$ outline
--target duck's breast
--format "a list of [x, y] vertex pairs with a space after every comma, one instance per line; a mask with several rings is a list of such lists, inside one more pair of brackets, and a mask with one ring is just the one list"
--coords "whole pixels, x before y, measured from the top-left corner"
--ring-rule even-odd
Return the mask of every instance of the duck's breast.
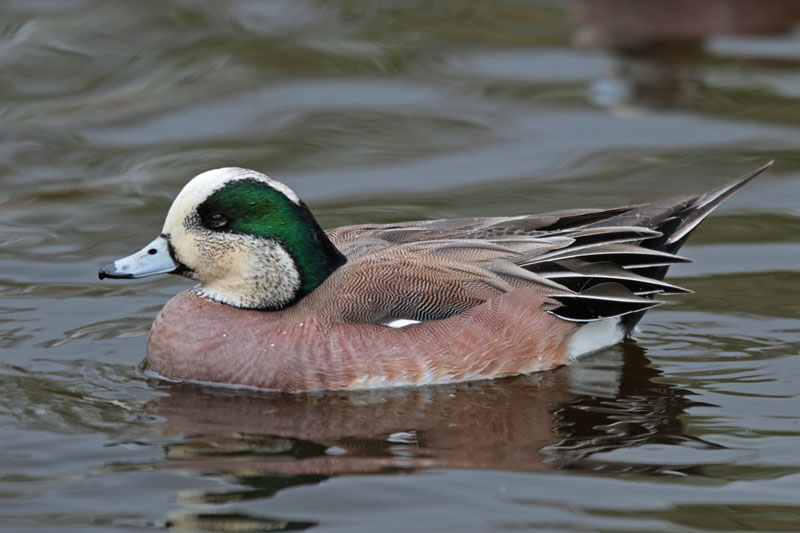
[[321, 308], [314, 311], [302, 305], [278, 313], [243, 310], [207, 301], [188, 292], [181, 293], [167, 303], [155, 320], [148, 343], [148, 360], [152, 370], [167, 377], [289, 391], [369, 388], [444, 383], [500, 377], [544, 370], [563, 364], [568, 354], [570, 338], [579, 327], [540, 310], [545, 296], [535, 290], [519, 289], [492, 299], [457, 316], [394, 328], [379, 324], [341, 322]]

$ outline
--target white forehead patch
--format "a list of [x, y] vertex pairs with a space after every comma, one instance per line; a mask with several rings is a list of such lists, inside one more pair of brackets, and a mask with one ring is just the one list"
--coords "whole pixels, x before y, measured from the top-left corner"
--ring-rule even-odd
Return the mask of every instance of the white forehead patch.
[[169, 210], [164, 226], [164, 232], [168, 234], [171, 225], [183, 222], [192, 211], [212, 194], [230, 182], [245, 179], [251, 179], [262, 182], [285, 195], [288, 199], [297, 205], [301, 202], [296, 193], [284, 184], [265, 175], [253, 170], [235, 167], [225, 167], [204, 172], [198, 175], [186, 184], [177, 196]]
[[293, 202], [299, 205], [300, 200], [294, 191], [284, 184], [265, 175], [253, 170], [235, 167], [225, 167], [207, 171], [198, 175], [189, 182], [180, 193], [179, 197], [185, 193], [195, 191], [203, 196], [204, 199], [226, 184], [232, 181], [246, 179], [253, 179], [267, 184], [282, 193]]

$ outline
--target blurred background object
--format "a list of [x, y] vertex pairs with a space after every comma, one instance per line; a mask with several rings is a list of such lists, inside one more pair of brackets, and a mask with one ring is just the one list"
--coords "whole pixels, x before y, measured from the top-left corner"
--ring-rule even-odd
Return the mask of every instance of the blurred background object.
[[[599, 105], [631, 104], [656, 107], [690, 106], [705, 94], [700, 79], [709, 38], [740, 35], [753, 36], [783, 35], [796, 30], [800, 19], [800, 2], [792, 0], [700, 0], [574, 0], [572, 16], [578, 27], [574, 39], [579, 46], [611, 50], [617, 58], [610, 70], [611, 76], [591, 83], [590, 96]], [[794, 59], [800, 54], [799, 48]]]
[[794, 0], [671, 0], [667, 1], [655, 0], [575, 0], [573, 17], [578, 26], [576, 41], [579, 45], [620, 51], [642, 49], [664, 43], [701, 43], [708, 37], [716, 35], [757, 34], [767, 35], [787, 33], [795, 29], [800, 19], [800, 3]]

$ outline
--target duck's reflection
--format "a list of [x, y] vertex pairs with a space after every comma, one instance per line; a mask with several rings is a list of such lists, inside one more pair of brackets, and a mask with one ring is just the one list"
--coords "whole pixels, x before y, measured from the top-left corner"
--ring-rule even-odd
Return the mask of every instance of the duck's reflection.
[[[625, 452], [646, 444], [686, 444], [695, 449], [718, 447], [687, 435], [680, 419], [693, 404], [684, 390], [658, 380], [661, 371], [652, 368], [641, 347], [629, 341], [567, 367], [526, 377], [449, 386], [387, 390], [358, 393], [330, 393], [310, 395], [275, 395], [207, 389], [186, 385], [153, 383], [168, 394], [149, 404], [148, 411], [162, 420], [165, 460], [151, 467], [187, 469], [213, 476], [235, 476], [240, 488], [221, 492], [191, 492], [179, 494], [176, 502], [190, 509], [174, 513], [167, 520], [168, 527], [225, 530], [290, 530], [311, 528], [315, 522], [293, 522], [270, 517], [193, 512], [193, 507], [267, 499], [288, 487], [319, 483], [330, 477], [343, 474], [412, 473], [430, 468], [488, 469], [518, 471], [563, 469], [661, 474], [689, 473], [697, 467], [669, 463], [669, 456], [659, 455], [659, 464], [624, 460]], [[605, 452], [615, 452], [613, 461], [607, 460]]]
[[[151, 413], [163, 419], [163, 433], [172, 442], [165, 446], [166, 464], [244, 476], [264, 474], [292, 474], [293, 480], [283, 479], [288, 484], [319, 481], [319, 476], [436, 468], [497, 469], [523, 471], [550, 469], [616, 469], [658, 472], [664, 468], [674, 472], [680, 466], [612, 463], [592, 459], [594, 454], [649, 444], [691, 441], [692, 447], [711, 446], [685, 435], [681, 417], [691, 403], [683, 390], [655, 379], [661, 372], [651, 367], [641, 347], [629, 341], [574, 365], [526, 377], [458, 385], [352, 393], [331, 393], [312, 395], [273, 395], [212, 390], [185, 385], [159, 385], [169, 393], [148, 406]], [[281, 487], [263, 487], [271, 492]]]

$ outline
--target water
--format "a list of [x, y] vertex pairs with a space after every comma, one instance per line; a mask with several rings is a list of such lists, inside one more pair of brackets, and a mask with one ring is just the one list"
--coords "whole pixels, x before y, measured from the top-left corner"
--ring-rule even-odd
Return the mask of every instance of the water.
[[[552, 2], [363, 3], [344, 1], [106, 2], [9, 0], [0, 7], [0, 492], [0, 529], [18, 532], [189, 530], [455, 531], [602, 530], [618, 531], [795, 530], [800, 519], [800, 237], [800, 34], [788, 32], [758, 37], [731, 35], [631, 51], [575, 47], [575, 4]], [[696, 291], [648, 313], [632, 340], [552, 372], [500, 381], [417, 389], [287, 396], [209, 389], [150, 380], [139, 368], [150, 323], [165, 300], [190, 284], [174, 276], [137, 282], [98, 282], [98, 266], [136, 250], [156, 236], [172, 198], [191, 176], [209, 168], [236, 164], [264, 171], [292, 185], [327, 226], [362, 222], [524, 213], [572, 207], [609, 206], [709, 190], [773, 158], [776, 166], [729, 202], [697, 231], [683, 251], [698, 262], [674, 268], [670, 280]]]

